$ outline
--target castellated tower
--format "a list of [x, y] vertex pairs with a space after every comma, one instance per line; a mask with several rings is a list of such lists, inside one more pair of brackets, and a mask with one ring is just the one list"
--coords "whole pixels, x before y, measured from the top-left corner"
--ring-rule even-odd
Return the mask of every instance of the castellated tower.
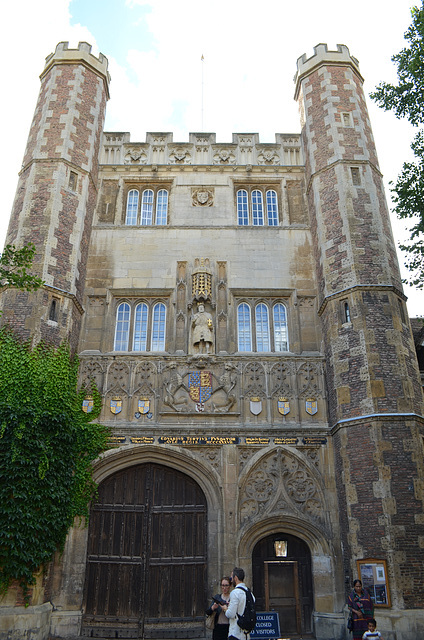
[[1, 304], [3, 311], [2, 322], [9, 322], [24, 338], [45, 339], [58, 345], [65, 338], [76, 350], [83, 311], [82, 301], [88, 248], [93, 215], [97, 196], [98, 157], [107, 100], [109, 96], [109, 79], [107, 59], [101, 54], [98, 59], [91, 54], [91, 46], [83, 42], [78, 44], [78, 49], [68, 49], [68, 43], [62, 42], [57, 45], [55, 53], [47, 57], [45, 67], [41, 75], [41, 89], [30, 132], [20, 175], [6, 242], [20, 247], [30, 241], [35, 244], [37, 252], [34, 270], [45, 282], [44, 288], [36, 294], [9, 290], [3, 294]]
[[423, 521], [422, 517], [423, 485], [422, 443], [419, 429], [422, 425], [422, 395], [409, 322], [406, 317], [402, 288], [379, 167], [362, 87], [363, 82], [356, 59], [351, 56], [346, 46], [338, 45], [337, 51], [328, 51], [326, 45], [320, 43], [309, 60], [305, 55], [297, 60], [296, 97], [300, 106], [307, 191], [317, 272], [320, 285], [318, 307], [322, 323], [326, 359], [329, 421], [334, 437], [335, 462], [346, 578], [357, 576], [356, 559], [387, 557], [393, 608], [407, 609], [423, 608]]

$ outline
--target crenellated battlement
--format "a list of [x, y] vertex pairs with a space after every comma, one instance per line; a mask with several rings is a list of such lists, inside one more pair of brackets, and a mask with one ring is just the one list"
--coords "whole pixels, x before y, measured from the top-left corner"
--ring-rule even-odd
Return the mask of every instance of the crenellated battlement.
[[174, 142], [172, 133], [166, 132], [146, 133], [146, 142], [131, 142], [129, 132], [104, 132], [100, 164], [148, 165], [152, 164], [207, 165], [226, 165], [299, 166], [303, 164], [301, 148], [300, 134], [275, 134], [276, 143], [261, 143], [257, 133], [233, 133], [231, 142], [225, 143], [216, 143], [216, 133], [189, 133], [189, 142]]
[[109, 99], [109, 91], [110, 75], [108, 71], [108, 59], [100, 52], [98, 58], [91, 53], [92, 48], [91, 45], [85, 42], [79, 42], [77, 49], [69, 49], [69, 42], [59, 42], [56, 47], [55, 52], [46, 57], [45, 67], [43, 71], [40, 75], [40, 80], [48, 73], [53, 66], [57, 65], [81, 63], [93, 70], [94, 72], [103, 77], [107, 93]]
[[348, 65], [352, 67], [354, 71], [358, 74], [363, 82], [359, 67], [359, 61], [353, 56], [351, 56], [349, 49], [346, 45], [340, 44], [337, 45], [337, 50], [329, 50], [328, 45], [324, 43], [320, 43], [314, 47], [314, 54], [308, 58], [305, 53], [297, 59], [297, 72], [294, 79], [296, 85], [295, 98], [297, 100], [301, 80], [306, 76], [313, 72], [318, 67], [324, 65]]

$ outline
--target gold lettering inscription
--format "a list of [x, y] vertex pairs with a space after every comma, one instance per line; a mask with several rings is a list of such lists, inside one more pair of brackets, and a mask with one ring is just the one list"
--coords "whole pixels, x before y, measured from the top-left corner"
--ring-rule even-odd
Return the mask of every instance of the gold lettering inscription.
[[298, 441], [299, 440], [295, 437], [275, 437], [274, 440], [274, 444], [277, 445], [296, 445]]
[[154, 444], [155, 439], [152, 437], [142, 436], [144, 437], [131, 437], [130, 439], [133, 444]]
[[270, 443], [270, 438], [260, 437], [246, 437], [245, 439], [245, 443], [251, 445], [258, 444], [262, 445], [266, 445]]

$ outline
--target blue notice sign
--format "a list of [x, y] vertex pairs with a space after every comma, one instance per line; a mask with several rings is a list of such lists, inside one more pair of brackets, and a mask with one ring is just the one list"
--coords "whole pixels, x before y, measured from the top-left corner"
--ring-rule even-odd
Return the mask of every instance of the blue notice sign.
[[258, 640], [261, 638], [280, 638], [280, 630], [278, 613], [275, 610], [270, 612], [257, 612], [257, 619], [255, 628], [250, 635], [251, 640]]

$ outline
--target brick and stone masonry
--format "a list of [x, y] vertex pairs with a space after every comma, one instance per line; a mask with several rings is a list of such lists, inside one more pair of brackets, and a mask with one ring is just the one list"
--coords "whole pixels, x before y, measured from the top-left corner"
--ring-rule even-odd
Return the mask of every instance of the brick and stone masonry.
[[410, 609], [423, 607], [424, 555], [422, 505], [424, 490], [419, 478], [423, 478], [422, 445], [422, 392], [410, 326], [404, 311], [404, 297], [384, 192], [357, 61], [343, 44], [335, 51], [328, 51], [327, 45], [319, 44], [311, 58], [299, 57], [295, 94], [300, 106], [308, 198], [320, 295], [319, 303], [325, 346], [330, 423], [334, 434], [340, 518], [346, 575], [353, 579], [357, 574], [356, 559], [387, 557], [393, 606]]
[[[91, 46], [83, 42], [75, 49], [69, 49], [66, 41], [58, 44], [54, 53], [47, 57], [45, 67], [41, 75], [41, 89], [29, 135], [6, 241], [19, 247], [30, 241], [36, 245], [37, 253], [33, 270], [44, 279], [46, 286], [36, 295], [11, 290], [2, 296], [3, 322], [10, 322], [23, 338], [32, 336], [35, 341], [42, 339], [57, 344], [66, 339], [76, 351], [83, 310], [82, 304], [88, 248], [97, 193], [99, 148], [104, 122], [106, 102], [109, 96], [109, 79], [107, 59], [101, 54], [98, 59], [91, 54]], [[40, 319], [40, 308], [45, 310]]]

